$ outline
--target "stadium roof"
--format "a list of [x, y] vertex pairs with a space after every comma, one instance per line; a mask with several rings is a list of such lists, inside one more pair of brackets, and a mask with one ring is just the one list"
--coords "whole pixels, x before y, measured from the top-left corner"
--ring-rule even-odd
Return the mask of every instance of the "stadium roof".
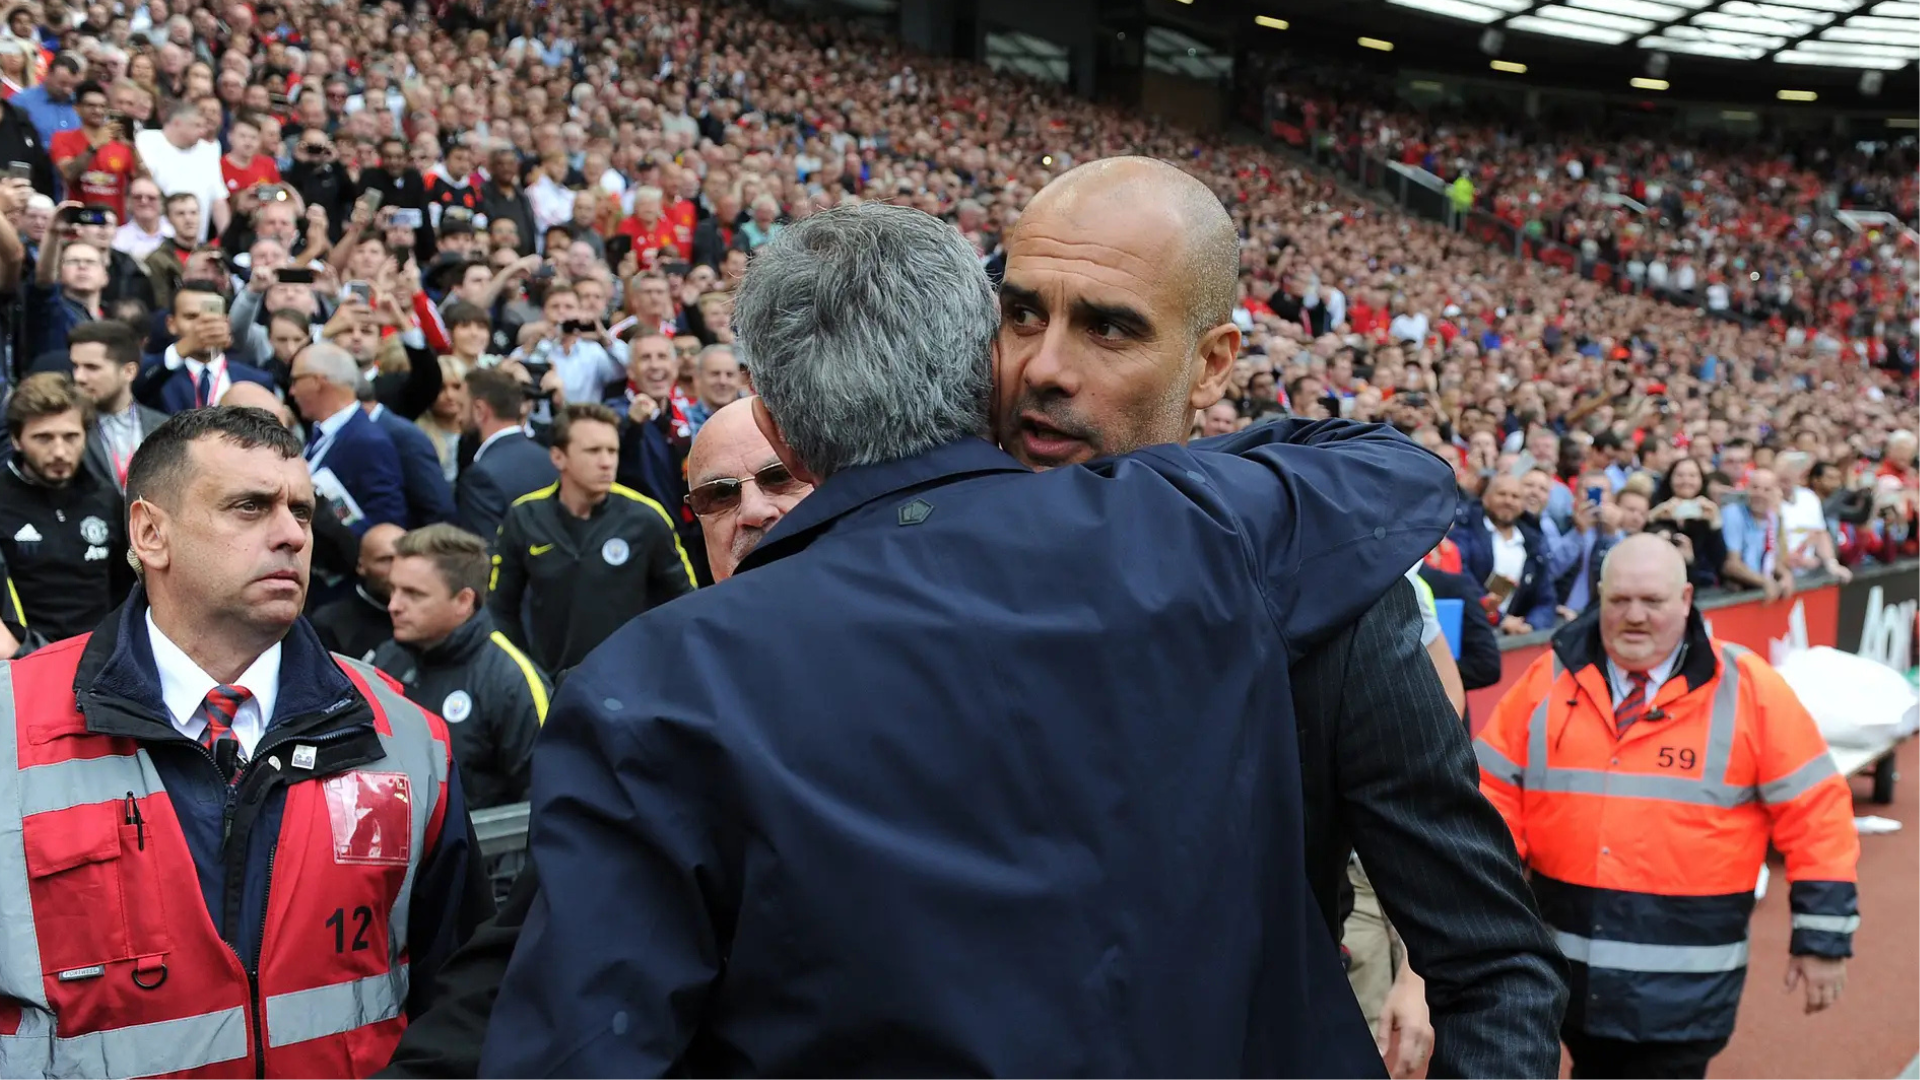
[[1633, 45], [1646, 50], [1736, 60], [1838, 68], [1898, 70], [1920, 60], [1920, 0], [1387, 0], [1390, 4], [1501, 29], [1606, 45]]

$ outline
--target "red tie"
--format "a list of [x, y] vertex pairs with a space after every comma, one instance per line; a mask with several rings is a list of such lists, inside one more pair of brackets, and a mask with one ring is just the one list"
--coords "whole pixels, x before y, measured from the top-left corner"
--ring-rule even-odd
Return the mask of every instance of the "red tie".
[[[218, 745], [224, 741], [237, 741], [231, 726], [241, 705], [253, 695], [244, 688], [216, 684], [208, 693], [195, 715], [206, 721], [206, 726], [199, 738], [200, 745], [217, 753]], [[236, 753], [236, 760], [245, 758], [243, 753]], [[236, 744], [235, 751], [241, 750]]]
[[1629, 679], [1632, 687], [1626, 697], [1619, 702], [1615, 710], [1616, 734], [1622, 734], [1645, 713], [1647, 704], [1647, 692], [1649, 678], [1645, 672], [1629, 672]]

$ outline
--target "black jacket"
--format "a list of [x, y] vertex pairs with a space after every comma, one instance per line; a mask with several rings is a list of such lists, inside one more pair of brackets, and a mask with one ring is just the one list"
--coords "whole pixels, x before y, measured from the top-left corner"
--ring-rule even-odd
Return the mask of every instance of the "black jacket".
[[510, 192], [503, 192], [494, 184], [490, 182], [482, 186], [477, 213], [485, 216], [489, 228], [492, 221], [507, 218], [515, 221], [519, 237], [518, 251], [522, 256], [533, 254], [536, 240], [536, 221], [528, 198], [523, 190], [517, 186]]
[[297, 161], [283, 175], [284, 182], [299, 192], [307, 206], [322, 206], [328, 215], [330, 239], [337, 242], [344, 233], [358, 189], [341, 166], [333, 162], [314, 164]]
[[407, 422], [415, 421], [430, 408], [441, 392], [444, 380], [437, 356], [427, 348], [408, 345], [405, 349], [409, 364], [406, 370], [378, 373], [372, 380], [377, 401]]
[[552, 686], [524, 653], [510, 644], [483, 608], [440, 644], [424, 650], [390, 640], [376, 650], [373, 664], [402, 682], [409, 699], [446, 719], [453, 742], [453, 752], [471, 808], [477, 809], [526, 800], [534, 740], [544, 722]]
[[[505, 515], [494, 550], [494, 580], [489, 603], [499, 627], [547, 671], [561, 672], [573, 666], [616, 629], [642, 612], [694, 590], [697, 581], [668, 512], [657, 502], [619, 484], [584, 520], [576, 519], [560, 504], [558, 482], [518, 499]], [[523, 628], [523, 605], [527, 608], [532, 641]]]
[[350, 594], [320, 606], [308, 619], [328, 651], [371, 662], [380, 646], [392, 638], [392, 624], [385, 605], [370, 594], [363, 583], [358, 583]]
[[127, 596], [135, 577], [126, 559], [127, 545], [123, 498], [112, 484], [102, 482], [83, 466], [65, 486], [53, 489], [25, 476], [17, 456], [0, 469], [0, 548], [25, 614], [27, 627], [54, 641], [91, 631]]
[[521, 432], [511, 432], [486, 447], [461, 469], [456, 486], [456, 524], [493, 544], [509, 506], [522, 496], [555, 483], [556, 473], [549, 451]]
[[102, 292], [102, 305], [129, 298], [140, 300], [150, 313], [156, 309], [156, 296], [152, 281], [141, 262], [116, 249], [110, 249], [110, 257], [107, 268], [107, 284]]
[[1464, 689], [1471, 691], [1498, 684], [1501, 676], [1501, 658], [1497, 633], [1485, 617], [1482, 599], [1486, 594], [1485, 588], [1463, 574], [1453, 574], [1424, 564], [1418, 571], [1437, 599], [1457, 599], [1463, 603], [1461, 638], [1457, 663]]
[[1338, 939], [1338, 889], [1345, 880], [1349, 852], [1357, 850], [1391, 923], [1406, 942], [1411, 966], [1424, 977], [1435, 1037], [1429, 1076], [1558, 1076], [1559, 1025], [1568, 1003], [1567, 968], [1538, 913], [1506, 824], [1479, 792], [1477, 763], [1466, 729], [1452, 709], [1420, 642], [1420, 617], [1411, 584], [1397, 586], [1358, 621], [1291, 668], [1301, 750], [1308, 882]]
[[55, 171], [45, 145], [29, 117], [22, 111], [9, 104], [0, 103], [0, 163], [19, 161], [28, 163], [32, 169], [31, 183], [35, 191], [50, 198], [55, 198]]

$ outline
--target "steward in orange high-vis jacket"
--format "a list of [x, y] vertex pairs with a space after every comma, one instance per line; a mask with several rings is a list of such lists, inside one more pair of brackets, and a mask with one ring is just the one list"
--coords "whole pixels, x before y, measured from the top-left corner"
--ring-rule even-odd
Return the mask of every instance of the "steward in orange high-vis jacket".
[[1506, 818], [1544, 916], [1571, 966], [1571, 1003], [1562, 1029], [1578, 1076], [1700, 1076], [1732, 1032], [1748, 959], [1748, 923], [1769, 841], [1785, 854], [1792, 918], [1788, 987], [1806, 983], [1808, 1012], [1837, 1001], [1858, 918], [1852, 797], [1811, 717], [1776, 671], [1745, 649], [1709, 638], [1674, 548], [1651, 536], [1624, 540], [1604, 564], [1600, 610], [1564, 627], [1501, 702], [1476, 741], [1484, 793]]

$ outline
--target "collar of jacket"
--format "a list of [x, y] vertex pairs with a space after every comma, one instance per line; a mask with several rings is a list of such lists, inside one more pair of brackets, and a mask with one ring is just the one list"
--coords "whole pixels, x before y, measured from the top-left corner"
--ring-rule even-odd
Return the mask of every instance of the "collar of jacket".
[[834, 475], [784, 516], [738, 567], [736, 574], [797, 552], [839, 520], [876, 501], [920, 487], [934, 486], [972, 474], [1030, 471], [1009, 455], [984, 439], [968, 437], [904, 460], [852, 467]]
[[[1565, 670], [1576, 673], [1588, 666], [1605, 664], [1606, 656], [1600, 633], [1598, 606], [1554, 632], [1550, 644]], [[1700, 612], [1696, 606], [1690, 610], [1682, 640], [1682, 657], [1674, 676], [1685, 679], [1689, 693], [1715, 678], [1720, 660]]]
[[[144, 619], [149, 605], [143, 584], [137, 584], [124, 603], [101, 623], [86, 644], [75, 675], [74, 688], [77, 702], [99, 701], [115, 708], [101, 712], [85, 709], [88, 730], [101, 734], [152, 738], [151, 717], [165, 721], [167, 713]], [[274, 726], [283, 718], [319, 716], [363, 722], [371, 718], [347, 707], [357, 704], [358, 694], [303, 617], [297, 620], [282, 642], [281, 681]]]
[[488, 640], [495, 627], [486, 609], [482, 608], [441, 642], [425, 650], [396, 642], [421, 666], [443, 666], [463, 663], [470, 659]]
[[22, 458], [17, 456], [8, 459], [6, 463], [7, 472], [21, 485], [50, 492], [70, 492], [80, 495], [90, 492], [97, 484], [97, 479], [84, 468], [76, 468], [73, 474], [65, 484], [51, 485], [40, 479], [29, 470], [21, 467]]

